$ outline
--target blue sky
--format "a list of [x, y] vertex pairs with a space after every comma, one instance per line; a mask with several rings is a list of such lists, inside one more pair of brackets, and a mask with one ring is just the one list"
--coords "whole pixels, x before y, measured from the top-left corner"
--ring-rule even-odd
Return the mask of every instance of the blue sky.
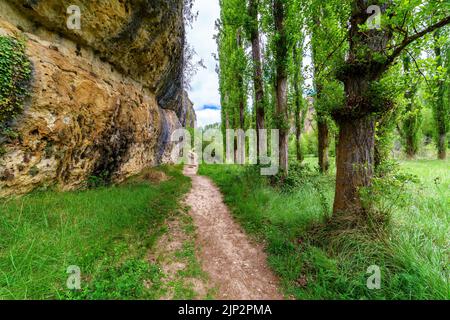
[[217, 48], [216, 43], [213, 37], [215, 33], [215, 21], [220, 17], [220, 9], [218, 0], [195, 0], [193, 12], [199, 11], [199, 15], [192, 29], [187, 29], [187, 38], [189, 43], [195, 50], [197, 54], [196, 60], [203, 59], [206, 69], [201, 68], [192, 80], [189, 96], [193, 103], [197, 116], [197, 122], [198, 126], [203, 126], [221, 121], [220, 108], [220, 98], [218, 84], [219, 86], [218, 76], [215, 71], [216, 63], [211, 53], [217, 53]]

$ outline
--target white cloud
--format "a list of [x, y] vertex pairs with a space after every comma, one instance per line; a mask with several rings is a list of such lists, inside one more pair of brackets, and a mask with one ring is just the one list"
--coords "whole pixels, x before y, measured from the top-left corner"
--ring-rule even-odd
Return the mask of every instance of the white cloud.
[[217, 61], [212, 57], [212, 53], [217, 53], [217, 46], [213, 37], [216, 32], [215, 27], [215, 21], [220, 17], [220, 8], [218, 0], [195, 0], [194, 5], [193, 12], [199, 12], [198, 19], [194, 22], [193, 29], [187, 29], [187, 39], [198, 55], [197, 59], [203, 59], [206, 69], [200, 69], [193, 79], [191, 85], [192, 89], [189, 92], [189, 96], [193, 103], [196, 110], [198, 121], [198, 125], [202, 126], [220, 121], [220, 111], [216, 110], [201, 110], [204, 105], [220, 105], [219, 85], [218, 76], [215, 71]]
[[197, 119], [197, 123], [198, 127], [203, 127], [209, 124], [217, 123], [221, 121], [221, 110], [203, 109], [201, 110], [196, 110]]

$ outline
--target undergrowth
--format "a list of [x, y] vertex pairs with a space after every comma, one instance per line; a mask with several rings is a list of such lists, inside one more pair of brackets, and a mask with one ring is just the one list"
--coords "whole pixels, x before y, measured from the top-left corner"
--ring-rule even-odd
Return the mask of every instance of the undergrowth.
[[[261, 177], [256, 169], [236, 166], [201, 166], [200, 173], [211, 177], [220, 188], [235, 217], [252, 236], [266, 244], [269, 264], [278, 275], [287, 295], [300, 299], [450, 299], [448, 235], [450, 231], [449, 218], [450, 204], [448, 162], [431, 162], [435, 169], [425, 173], [417, 162], [402, 163], [401, 170], [387, 170], [383, 178], [377, 178], [372, 188], [365, 190], [366, 205], [375, 208], [358, 217], [350, 215], [331, 216], [334, 194], [334, 182], [331, 175], [321, 175], [309, 167], [293, 165], [290, 176], [283, 184], [277, 183], [277, 177], [268, 179]], [[380, 267], [381, 274], [381, 288], [373, 291], [367, 287], [367, 280], [372, 274], [367, 271], [372, 266]], [[436, 185], [431, 177], [440, 177], [441, 185]]]

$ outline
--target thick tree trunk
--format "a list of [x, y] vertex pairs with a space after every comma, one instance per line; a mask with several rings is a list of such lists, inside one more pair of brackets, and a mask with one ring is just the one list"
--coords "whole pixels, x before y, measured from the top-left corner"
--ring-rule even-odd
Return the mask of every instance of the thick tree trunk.
[[317, 122], [318, 128], [318, 147], [319, 167], [321, 172], [324, 173], [328, 172], [329, 168], [329, 131], [327, 122], [319, 117], [318, 124]]
[[340, 120], [338, 123], [340, 129], [336, 153], [336, 165], [337, 169], [336, 180], [336, 190], [334, 206], [334, 213], [337, 214], [343, 212], [359, 213], [363, 211], [362, 204], [359, 195], [359, 188], [369, 186], [373, 176], [374, 148], [375, 141], [374, 120], [369, 116], [360, 118]]
[[287, 51], [287, 38], [285, 28], [285, 7], [283, 0], [274, 0], [274, 12], [275, 28], [277, 32], [276, 47], [276, 112], [279, 119], [279, 129], [280, 137], [279, 144], [280, 168], [283, 174], [286, 176], [288, 175], [288, 122], [287, 97], [287, 69], [286, 65]]
[[[254, 68], [254, 73], [253, 77], [255, 96], [256, 122], [256, 126], [257, 132], [265, 127], [264, 93], [264, 87], [262, 71], [261, 52], [259, 34], [258, 18], [258, 14], [259, 0], [249, 0], [249, 5], [248, 9], [251, 20], [251, 30], [250, 34], [252, 47], [252, 56]], [[260, 146], [260, 138], [258, 133], [257, 136], [257, 147], [258, 155], [265, 154], [265, 150], [259, 150]]]

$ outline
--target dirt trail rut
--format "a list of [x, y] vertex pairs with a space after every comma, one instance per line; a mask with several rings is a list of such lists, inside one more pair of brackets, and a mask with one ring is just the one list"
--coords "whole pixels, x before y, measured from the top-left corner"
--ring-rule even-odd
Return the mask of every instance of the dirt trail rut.
[[250, 241], [239, 225], [233, 219], [226, 205], [224, 204], [222, 194], [209, 178], [197, 175], [198, 166], [186, 165], [183, 173], [192, 178], [192, 189], [186, 199], [186, 204], [191, 207], [190, 213], [197, 229], [197, 241], [200, 248], [200, 259], [203, 270], [208, 273], [212, 284], [218, 288], [215, 298], [227, 300], [279, 300], [284, 298], [279, 291], [278, 281], [267, 265], [266, 256], [262, 247]]

